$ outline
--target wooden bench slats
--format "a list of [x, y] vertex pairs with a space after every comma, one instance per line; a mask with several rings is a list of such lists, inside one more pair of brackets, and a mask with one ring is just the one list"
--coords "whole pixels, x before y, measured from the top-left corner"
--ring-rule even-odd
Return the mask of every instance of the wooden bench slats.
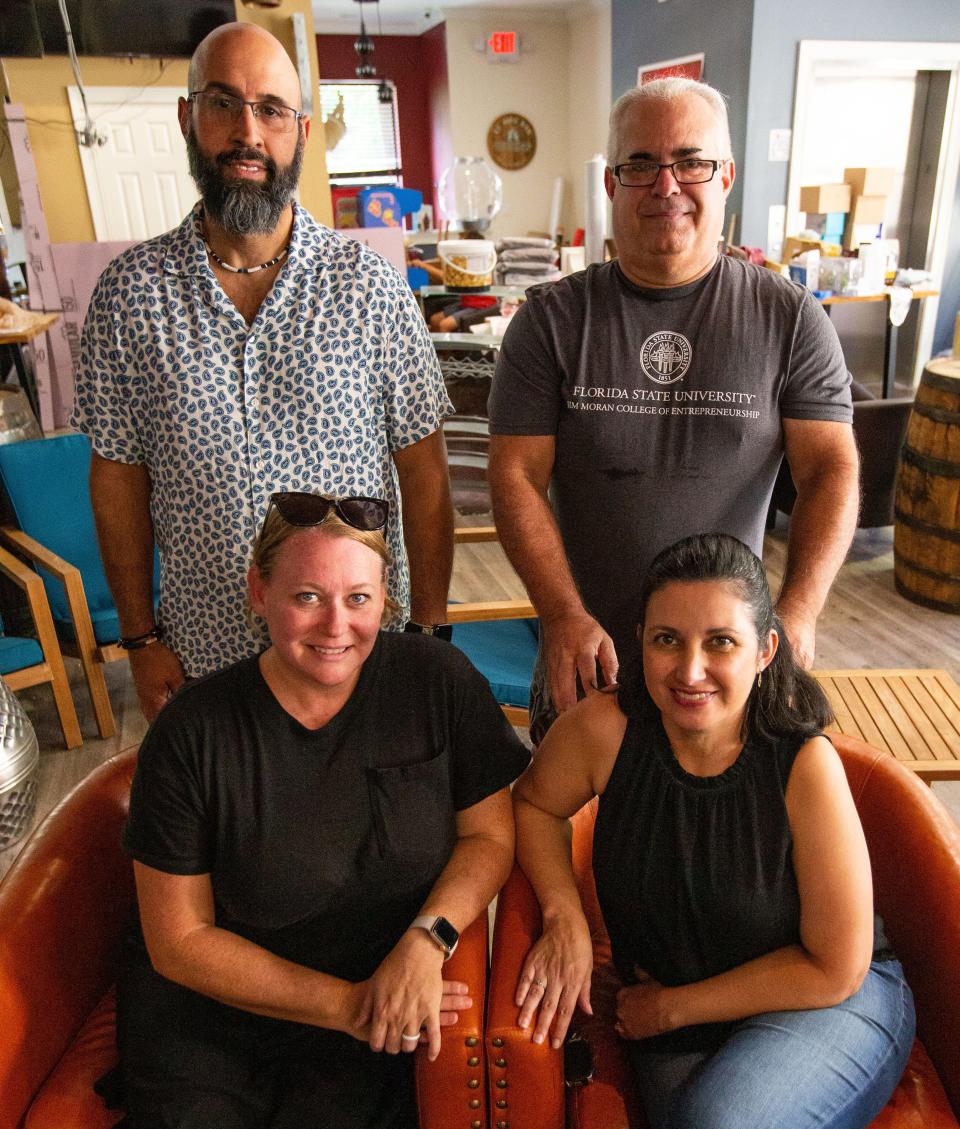
[[960, 688], [947, 671], [931, 669], [833, 670], [813, 671], [831, 702], [836, 718], [835, 726], [842, 733], [857, 737], [889, 752], [928, 783], [934, 780], [960, 779]]

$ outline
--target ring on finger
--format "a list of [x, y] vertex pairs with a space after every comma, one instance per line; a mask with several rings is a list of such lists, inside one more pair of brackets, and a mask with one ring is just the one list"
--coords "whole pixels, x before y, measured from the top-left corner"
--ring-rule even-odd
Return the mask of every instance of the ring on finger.
[[532, 984], [542, 989], [545, 989], [547, 985], [547, 980], [540, 978], [533, 978]]
[[420, 1037], [420, 1033], [418, 1032], [415, 1034], [408, 1034], [404, 1032], [401, 1032], [401, 1040], [412, 1042], [419, 1042]]

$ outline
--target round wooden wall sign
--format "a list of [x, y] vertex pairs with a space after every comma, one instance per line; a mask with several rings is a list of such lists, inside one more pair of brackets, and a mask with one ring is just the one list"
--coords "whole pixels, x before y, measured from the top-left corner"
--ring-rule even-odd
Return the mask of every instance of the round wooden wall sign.
[[536, 152], [536, 134], [532, 123], [525, 117], [516, 113], [505, 113], [496, 118], [489, 128], [487, 138], [488, 152], [495, 163], [502, 168], [509, 170], [520, 170], [531, 162]]

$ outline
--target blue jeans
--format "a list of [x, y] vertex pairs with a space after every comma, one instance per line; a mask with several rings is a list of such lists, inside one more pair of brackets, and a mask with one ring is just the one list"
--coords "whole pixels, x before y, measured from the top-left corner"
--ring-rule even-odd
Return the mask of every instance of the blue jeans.
[[823, 1009], [764, 1013], [740, 1022], [715, 1052], [645, 1053], [641, 1044], [630, 1044], [631, 1058], [652, 1129], [864, 1129], [887, 1103], [903, 1072], [914, 1039], [915, 1021], [913, 998], [898, 961], [874, 962], [859, 991], [843, 1003]]

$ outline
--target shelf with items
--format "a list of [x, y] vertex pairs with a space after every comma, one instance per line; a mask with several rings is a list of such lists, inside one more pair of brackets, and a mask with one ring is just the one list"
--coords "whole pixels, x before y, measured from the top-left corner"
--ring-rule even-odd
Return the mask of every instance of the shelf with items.
[[499, 349], [503, 339], [502, 335], [490, 333], [435, 333], [431, 332], [430, 336], [435, 348], [438, 352], [447, 349], [470, 352]]
[[488, 294], [495, 297], [506, 298], [518, 301], [525, 297], [527, 287], [519, 286], [491, 286], [481, 290], [467, 291], [451, 289], [441, 285], [427, 285], [420, 288], [419, 293], [422, 298], [442, 296], [461, 297], [465, 294]]

